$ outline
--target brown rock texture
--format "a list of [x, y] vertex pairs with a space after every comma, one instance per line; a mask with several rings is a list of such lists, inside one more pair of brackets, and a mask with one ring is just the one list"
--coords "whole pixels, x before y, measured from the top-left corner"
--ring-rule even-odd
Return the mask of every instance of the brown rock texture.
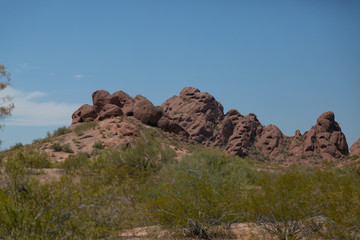
[[120, 107], [116, 105], [112, 104], [109, 103], [109, 104], [104, 105], [100, 111], [98, 115], [97, 120], [104, 120], [104, 119], [116, 116], [120, 116], [124, 114], [123, 113]]
[[224, 118], [223, 107], [220, 103], [216, 101], [214, 97], [207, 93], [198, 91], [198, 89], [190, 87], [185, 87], [181, 92], [179, 96], [174, 96], [164, 102], [161, 106], [165, 113], [174, 120], [178, 121], [180, 126], [187, 131], [191, 138], [197, 142], [206, 145], [216, 145], [214, 141], [218, 133], [217, 126]]
[[322, 158], [326, 158], [330, 160], [336, 158], [341, 158], [349, 154], [348, 146], [346, 140], [345, 135], [341, 131], [339, 124], [335, 121], [335, 117], [333, 112], [324, 112], [317, 120], [317, 124], [305, 135], [306, 139], [305, 140], [306, 144], [305, 151], [312, 151], [315, 153], [321, 153]]
[[155, 126], [161, 117], [162, 117], [163, 113], [162, 109], [159, 107], [155, 107], [149, 100], [144, 97], [138, 94], [135, 98], [134, 116], [145, 124], [147, 124]]
[[353, 155], [358, 155], [356, 156], [360, 157], [360, 137], [350, 148], [350, 155], [355, 156]]
[[72, 114], [72, 124], [76, 124], [76, 123], [93, 121], [97, 118], [97, 114], [94, 107], [87, 104], [84, 104], [77, 110]]
[[[262, 161], [274, 161], [284, 163], [304, 162], [341, 159], [349, 154], [348, 145], [339, 125], [336, 121], [333, 112], [327, 112], [320, 115], [315, 125], [308, 131], [303, 134], [297, 129], [292, 137], [285, 136], [278, 127], [274, 125], [262, 126], [256, 115], [252, 113], [245, 115], [240, 114], [237, 110], [233, 109], [224, 114], [222, 105], [210, 94], [191, 87], [185, 87], [178, 96], [174, 96], [166, 100], [161, 106], [155, 106], [143, 96], [139, 95], [133, 98], [121, 90], [111, 94], [104, 90], [98, 90], [92, 94], [93, 106], [85, 104], [72, 114], [73, 125], [83, 122], [94, 121], [102, 121], [107, 118], [120, 116], [133, 117], [145, 124], [179, 135], [206, 146], [214, 146], [223, 148], [228, 154], [242, 156], [251, 156]], [[351, 148], [351, 154], [360, 155], [360, 139]]]
[[110, 103], [110, 97], [111, 97], [110, 93], [105, 90], [96, 90], [92, 95], [93, 106], [94, 106], [96, 112], [99, 113], [105, 105]]
[[269, 125], [264, 128], [260, 137], [256, 144], [256, 148], [265, 155], [267, 156], [274, 157], [280, 153], [280, 146], [282, 146], [284, 140], [284, 136], [280, 130], [279, 128], [274, 125]]
[[255, 114], [251, 113], [249, 115], [243, 116], [236, 110], [231, 109], [227, 112], [223, 121], [220, 128], [221, 129], [221, 133], [220, 137], [222, 141], [219, 141], [226, 145], [224, 150], [228, 153], [232, 155], [245, 156], [250, 154], [251, 147], [254, 143], [256, 138], [262, 131], [262, 127]]
[[122, 109], [123, 114], [127, 116], [132, 116], [134, 113], [134, 100], [126, 93], [122, 91], [117, 91], [111, 95], [110, 100], [109, 102], [118, 106]]
[[92, 94], [93, 106], [86, 104], [82, 106], [72, 114], [72, 125], [74, 125], [82, 122], [97, 121], [102, 121], [108, 118], [121, 116], [125, 115], [130, 117], [133, 116], [145, 124], [159, 127], [165, 131], [172, 132], [186, 136], [189, 134], [175, 121], [166, 115], [159, 106], [154, 106], [149, 100], [139, 94], [134, 98], [132, 98], [126, 93], [122, 91], [118, 91], [112, 94], [111, 94], [105, 90], [97, 90]]

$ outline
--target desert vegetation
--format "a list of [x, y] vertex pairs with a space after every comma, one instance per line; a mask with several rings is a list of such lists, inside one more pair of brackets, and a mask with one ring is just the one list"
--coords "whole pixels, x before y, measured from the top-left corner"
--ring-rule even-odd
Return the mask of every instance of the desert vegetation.
[[[46, 154], [38, 151], [31, 145], [25, 146], [18, 145], [8, 151], [1, 153], [2, 161], [2, 169], [0, 195], [0, 239], [121, 239], [123, 231], [139, 227], [160, 226], [158, 233], [151, 233], [148, 238], [176, 239], [189, 237], [207, 239], [216, 238], [220, 239], [235, 238], [230, 229], [233, 224], [242, 223], [256, 223], [265, 235], [273, 239], [360, 239], [360, 175], [356, 164], [341, 169], [329, 167], [325, 169], [310, 167], [293, 166], [285, 169], [269, 170], [267, 164], [224, 154], [220, 149], [203, 147], [199, 145], [185, 146], [190, 154], [178, 160], [175, 152], [167, 140], [160, 138], [159, 131], [148, 129], [142, 131], [131, 146], [123, 149], [97, 147], [97, 153], [91, 157], [86, 153], [71, 155], [61, 163], [52, 163]], [[39, 181], [48, 168], [61, 169], [61, 179], [54, 181]]]

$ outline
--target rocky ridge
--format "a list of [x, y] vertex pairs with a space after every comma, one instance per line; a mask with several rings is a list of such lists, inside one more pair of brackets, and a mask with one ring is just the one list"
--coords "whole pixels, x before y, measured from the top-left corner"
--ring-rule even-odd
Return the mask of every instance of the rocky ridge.
[[98, 90], [93, 93], [92, 96], [93, 105], [84, 104], [72, 114], [72, 125], [74, 125], [83, 122], [100, 121], [110, 117], [125, 116], [133, 116], [145, 124], [158, 127], [168, 132], [172, 132], [178, 134], [187, 135], [187, 132], [174, 121], [165, 114], [160, 107], [156, 107], [147, 99], [139, 94], [136, 97], [132, 98], [126, 93], [122, 91], [118, 91], [112, 94], [111, 94], [105, 90]]
[[[243, 115], [233, 108], [224, 115], [223, 106], [210, 94], [191, 87], [185, 87], [178, 96], [174, 96], [168, 99], [160, 106], [155, 106], [145, 97], [138, 95], [133, 98], [121, 90], [111, 94], [104, 90], [98, 90], [92, 94], [93, 105], [83, 105], [72, 114], [72, 126], [82, 122], [101, 121], [108, 118], [121, 116], [132, 117], [147, 125], [160, 128], [165, 131], [182, 136], [192, 142], [196, 142], [208, 146], [222, 147], [229, 155], [248, 156], [264, 161], [273, 161], [281, 163], [304, 162], [317, 164], [324, 160], [330, 160], [341, 159], [349, 155], [349, 151], [345, 136], [342, 132], [339, 125], [335, 120], [334, 112], [327, 112], [320, 115], [315, 125], [308, 131], [302, 134], [297, 129], [294, 136], [285, 136], [277, 126], [273, 125], [263, 126], [254, 114]], [[351, 154], [357, 154], [360, 149], [360, 140], [351, 147]]]

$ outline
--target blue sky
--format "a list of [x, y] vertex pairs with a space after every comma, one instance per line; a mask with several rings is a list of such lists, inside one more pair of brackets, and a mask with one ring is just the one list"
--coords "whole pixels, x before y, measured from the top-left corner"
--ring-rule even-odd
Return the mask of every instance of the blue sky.
[[192, 86], [210, 93], [223, 104], [225, 111], [235, 107], [241, 114], [255, 113], [263, 125], [275, 124], [287, 135], [292, 136], [297, 128], [303, 133], [314, 125], [318, 116], [325, 111], [333, 111], [347, 138], [349, 146], [360, 137], [360, 1], [299, 1], [230, 1], [213, 1], [209, 0], [183, 1], [138, 0], [134, 1], [102, 1], [86, 0], [40, 1], [0, 0], [1, 15], [0, 64], [4, 64], [12, 75], [12, 87], [0, 93], [14, 96], [15, 107], [12, 117], [6, 119], [4, 128], [0, 133], [3, 149], [19, 142], [30, 143], [33, 139], [43, 137], [58, 127], [71, 125], [71, 113], [84, 103], [91, 104], [91, 92], [103, 88], [111, 92], [122, 90], [133, 96], [140, 93], [157, 105], [174, 95], [178, 95], [183, 87]]

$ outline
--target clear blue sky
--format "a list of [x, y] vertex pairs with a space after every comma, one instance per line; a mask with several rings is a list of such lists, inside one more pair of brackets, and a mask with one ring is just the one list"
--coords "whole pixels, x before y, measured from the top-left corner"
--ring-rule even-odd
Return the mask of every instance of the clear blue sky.
[[105, 89], [111, 92], [122, 90], [133, 96], [140, 93], [157, 105], [174, 95], [178, 95], [184, 86], [193, 86], [210, 93], [223, 104], [225, 111], [234, 108], [244, 115], [254, 111], [263, 125], [275, 124], [287, 135], [293, 135], [297, 128], [303, 133], [314, 125], [318, 116], [325, 111], [333, 111], [347, 138], [349, 146], [360, 137], [360, 1], [303, 0], [295, 1], [264, 1], [198, 0], [194, 1], [144, 0], [114, 1], [72, 0], [56, 1], [0, 0], [1, 35], [0, 40], [0, 64], [4, 64], [12, 74], [12, 86], [5, 93], [12, 95], [16, 106], [12, 116], [5, 121], [6, 126], [0, 133], [4, 149], [17, 142], [30, 143], [33, 139], [46, 136], [46, 132], [71, 123], [71, 113], [83, 103], [91, 104], [91, 93], [98, 89]]

